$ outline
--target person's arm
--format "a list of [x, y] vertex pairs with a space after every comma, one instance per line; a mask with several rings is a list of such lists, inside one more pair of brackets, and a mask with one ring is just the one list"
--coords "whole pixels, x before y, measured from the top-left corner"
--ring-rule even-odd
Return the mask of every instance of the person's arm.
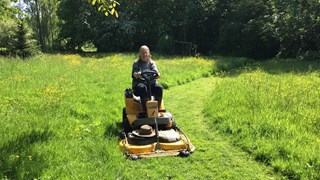
[[156, 77], [157, 79], [160, 78], [160, 72], [158, 70], [156, 63], [153, 61], [151, 61], [151, 65], [150, 70], [153, 70], [157, 72], [157, 76]]
[[141, 73], [138, 65], [138, 62], [137, 61], [133, 63], [132, 68], [132, 78], [140, 78], [141, 77]]

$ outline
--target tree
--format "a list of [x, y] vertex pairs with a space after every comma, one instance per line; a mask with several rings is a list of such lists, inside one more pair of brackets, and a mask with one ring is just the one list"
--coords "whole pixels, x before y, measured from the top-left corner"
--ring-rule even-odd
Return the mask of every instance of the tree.
[[13, 38], [17, 27], [16, 24], [16, 16], [15, 16], [18, 11], [15, 7], [10, 6], [11, 1], [7, 0], [0, 0], [0, 55], [11, 55], [13, 52], [14, 40]]
[[1, 0], [1, 9], [4, 11], [0, 11], [0, 20], [1, 18], [0, 25], [0, 55], [16, 55], [24, 59], [25, 58], [31, 55], [37, 51], [37, 47], [35, 42], [31, 36], [31, 31], [25, 23], [23, 18], [22, 13], [19, 9], [15, 7], [10, 5], [10, 1]]
[[0, 55], [10, 55], [13, 53], [14, 41], [13, 37], [14, 37], [16, 29], [16, 20], [9, 18], [4, 19], [4, 17], [1, 21], [0, 19]]
[[23, 0], [26, 5], [24, 9], [23, 9], [26, 14], [26, 20], [36, 34], [37, 39], [41, 49], [42, 51], [51, 50], [57, 48], [58, 44], [59, 25], [58, 27], [59, 20], [57, 14], [58, 7], [59, 3], [59, 0]]
[[13, 18], [16, 13], [17, 15], [18, 11], [15, 7], [10, 6], [10, 3], [16, 2], [18, 0], [0, 0], [0, 20], [4, 19], [8, 17], [12, 17]]
[[[74, 49], [81, 46], [87, 42], [91, 42], [101, 51], [130, 51], [138, 49], [142, 44], [146, 44], [152, 49], [160, 49], [164, 52], [177, 46], [177, 41], [182, 41], [194, 45], [201, 54], [221, 53], [228, 55], [245, 56], [259, 59], [273, 57], [278, 54], [287, 57], [311, 51], [318, 52], [320, 47], [320, 13], [320, 4], [315, 0], [297, 0], [293, 2], [286, 0], [183, 0], [133, 0], [121, 2], [121, 6], [111, 4], [111, 0], [61, 0], [59, 11], [59, 16], [63, 21], [61, 27], [60, 36], [68, 49]], [[102, 10], [110, 8], [107, 14], [113, 15], [108, 17], [98, 12], [95, 8]], [[108, 3], [109, 7], [101, 7], [101, 2]], [[117, 19], [112, 17], [121, 14]]]
[[18, 23], [18, 27], [16, 33], [16, 40], [14, 48], [15, 48], [15, 53], [20, 57], [23, 59], [24, 59], [32, 54], [31, 53], [30, 50], [29, 52], [30, 46], [27, 41], [27, 35], [28, 31], [26, 27], [24, 22], [23, 21], [19, 21]]
[[219, 51], [225, 54], [231, 54], [241, 56], [248, 56], [252, 58], [269, 58], [275, 56], [279, 49], [279, 45], [274, 33], [274, 27], [272, 24], [272, 19], [270, 13], [270, 9], [271, 5], [269, 1], [259, 0], [239, 0], [241, 1], [233, 2], [230, 4], [228, 12], [223, 22], [220, 27], [220, 36], [218, 46]]
[[[199, 52], [208, 54], [216, 51], [215, 46], [218, 40], [219, 34], [220, 21], [222, 20], [221, 12], [219, 6], [219, 1], [204, 0], [197, 0], [189, 4], [187, 11], [187, 37], [189, 41], [196, 45], [195, 50]], [[226, 3], [226, 0], [222, 2]]]
[[98, 20], [94, 19], [90, 19], [90, 17], [95, 15], [98, 12], [91, 5], [87, 3], [82, 0], [61, 0], [59, 7], [58, 15], [61, 21], [62, 21], [61, 25], [61, 29], [59, 34], [59, 38], [65, 48], [65, 50], [69, 50], [73, 51], [77, 48], [80, 49], [82, 45], [83, 45], [87, 42], [92, 40], [92, 31], [99, 26], [93, 27], [90, 25]]
[[273, 0], [273, 9], [272, 15], [274, 18], [274, 24], [277, 30], [277, 37], [280, 42], [280, 50], [279, 55], [285, 57], [294, 57], [297, 55], [307, 51], [313, 51], [320, 52], [320, 34], [319, 36], [320, 28], [320, 3], [316, 0], [307, 0], [287, 1]]

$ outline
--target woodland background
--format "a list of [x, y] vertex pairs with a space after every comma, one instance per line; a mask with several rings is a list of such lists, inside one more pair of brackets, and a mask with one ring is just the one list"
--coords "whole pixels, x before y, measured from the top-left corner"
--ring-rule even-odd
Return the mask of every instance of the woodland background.
[[136, 51], [141, 45], [146, 44], [154, 51], [165, 54], [186, 55], [209, 55], [216, 54], [247, 57], [257, 59], [265, 59], [275, 57], [299, 57], [305, 59], [319, 58], [320, 40], [320, 2], [316, 0], [193, 0], [131, 0], [127, 1], [121, 0], [117, 2], [116, 10], [112, 14], [117, 16], [107, 16], [97, 10], [101, 9], [96, 1], [76, 0], [0, 0], [0, 55], [17, 55], [25, 57], [33, 53], [38, 49], [42, 52], [80, 51], [86, 49], [102, 52], [123, 52]]

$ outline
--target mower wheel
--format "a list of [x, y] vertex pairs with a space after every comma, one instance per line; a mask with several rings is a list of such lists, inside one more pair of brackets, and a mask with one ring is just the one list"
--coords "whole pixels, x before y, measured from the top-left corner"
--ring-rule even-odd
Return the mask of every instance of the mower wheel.
[[130, 158], [132, 160], [138, 160], [139, 158], [139, 156], [135, 155], [131, 155]]
[[182, 157], [188, 157], [190, 154], [190, 152], [186, 150], [181, 150], [179, 155]]
[[127, 109], [123, 108], [123, 112], [122, 117], [123, 115], [122, 119], [124, 132], [127, 133], [132, 131], [132, 129], [128, 121], [126, 114], [126, 110]]

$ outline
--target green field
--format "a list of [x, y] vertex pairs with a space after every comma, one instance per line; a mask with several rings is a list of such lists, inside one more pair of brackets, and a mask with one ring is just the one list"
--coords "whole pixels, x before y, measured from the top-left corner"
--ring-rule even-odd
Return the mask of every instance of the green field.
[[320, 103], [320, 64], [316, 61], [302, 62], [295, 60], [268, 61], [261, 63], [254, 63], [247, 59], [220, 57], [171, 57], [153, 56], [162, 75], [159, 81], [165, 88], [164, 99], [167, 109], [174, 114], [177, 124], [186, 132], [196, 148], [196, 152], [187, 158], [175, 157], [157, 158], [132, 161], [125, 158], [118, 148], [119, 136], [121, 129], [122, 109], [124, 105], [124, 90], [131, 86], [131, 65], [138, 55], [134, 54], [50, 55], [45, 54], [25, 61], [0, 58], [0, 179], [19, 179], [236, 179], [240, 177], [246, 179], [320, 179], [320, 147], [319, 143], [320, 127], [319, 115]]
[[258, 161], [272, 167], [274, 171], [279, 172], [290, 179], [320, 179], [320, 116], [319, 112], [320, 108], [320, 62], [301, 62], [297, 60], [275, 60], [258, 64], [254, 64], [243, 69], [236, 77], [232, 76], [220, 80], [218, 85], [212, 94], [206, 108], [206, 113], [212, 122], [210, 127], [219, 129], [220, 132], [228, 136], [232, 142], [250, 154]]

